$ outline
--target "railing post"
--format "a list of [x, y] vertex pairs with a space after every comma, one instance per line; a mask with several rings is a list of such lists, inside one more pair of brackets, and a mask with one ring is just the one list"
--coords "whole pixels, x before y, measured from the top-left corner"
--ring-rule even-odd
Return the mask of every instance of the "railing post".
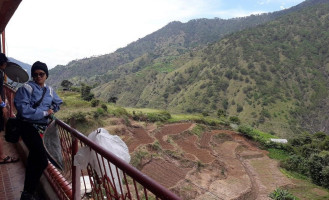
[[[73, 200], [77, 200], [76, 197], [76, 188], [77, 184], [80, 184], [80, 177], [77, 177], [78, 171], [77, 172], [77, 168], [74, 164], [74, 158], [78, 151], [78, 139], [71, 134], [72, 136], [72, 198]], [[73, 119], [71, 119], [70, 122], [71, 127], [74, 127], [75, 125], [75, 120]], [[79, 182], [76, 181], [79, 180]]]
[[72, 136], [72, 199], [75, 200], [76, 200], [76, 187], [77, 185], [75, 184], [81, 184], [79, 183], [81, 182], [77, 183], [77, 180], [79, 180], [77, 176], [77, 168], [78, 167], [74, 166], [74, 156], [77, 154], [78, 150], [78, 139], [76, 137]]

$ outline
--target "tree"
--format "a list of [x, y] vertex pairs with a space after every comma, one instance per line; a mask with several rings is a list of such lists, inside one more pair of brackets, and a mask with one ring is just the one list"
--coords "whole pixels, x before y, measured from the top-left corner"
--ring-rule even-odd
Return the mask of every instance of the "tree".
[[237, 112], [242, 112], [243, 111], [243, 107], [239, 104], [237, 104]]
[[314, 154], [310, 157], [309, 162], [309, 173], [312, 180], [315, 184], [320, 185], [321, 185], [322, 181], [322, 173], [321, 173], [324, 166], [322, 164], [322, 160], [321, 156], [317, 155], [318, 154]]
[[240, 119], [236, 116], [231, 116], [229, 119], [229, 120], [231, 123], [240, 124]]
[[118, 98], [116, 97], [110, 97], [108, 100], [109, 103], [114, 103], [115, 104], [117, 102]]
[[94, 98], [94, 94], [91, 93], [90, 90], [91, 92], [91, 87], [89, 86], [83, 85], [81, 88], [81, 96], [83, 100], [90, 101]]
[[220, 109], [217, 111], [217, 115], [220, 119], [221, 116], [226, 117], [226, 111], [225, 111], [221, 109]]
[[73, 83], [67, 80], [63, 80], [61, 83], [61, 86], [65, 89], [69, 89], [73, 84]]

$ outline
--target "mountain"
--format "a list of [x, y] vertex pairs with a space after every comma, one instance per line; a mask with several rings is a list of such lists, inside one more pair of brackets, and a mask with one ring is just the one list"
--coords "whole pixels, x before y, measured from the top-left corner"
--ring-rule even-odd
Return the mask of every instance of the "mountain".
[[[111, 54], [103, 56], [73, 61], [66, 66], [58, 66], [53, 69], [51, 74], [58, 73], [57, 82], [53, 79], [53, 83], [59, 84], [62, 79], [69, 79], [75, 83], [88, 83], [97, 86], [93, 91], [97, 97], [106, 100], [112, 97], [118, 97], [117, 103], [124, 106], [157, 108], [166, 109], [172, 112], [201, 113], [215, 115], [219, 110], [225, 112], [229, 116], [236, 116], [244, 123], [251, 124], [256, 127], [282, 136], [286, 136], [291, 133], [307, 131], [314, 132], [320, 131], [329, 132], [329, 121], [327, 112], [329, 105], [328, 97], [329, 55], [328, 47], [329, 9], [328, 1], [306, 1], [299, 5], [288, 10], [282, 11], [280, 15], [257, 26], [258, 21], [250, 28], [244, 27], [242, 31], [229, 31], [215, 39], [211, 35], [215, 29], [208, 27], [207, 31], [200, 30], [200, 26], [204, 27], [212, 23], [205, 19], [193, 20], [185, 24], [178, 22], [172, 22], [162, 29]], [[231, 20], [259, 19], [270, 14]], [[189, 23], [194, 25], [190, 28], [186, 28]]]
[[[95, 75], [102, 84], [119, 76], [117, 75], [112, 75], [111, 71], [117, 69], [119, 66], [130, 63], [150, 53], [153, 58], [162, 58], [167, 61], [188, 51], [200, 48], [217, 41], [229, 34], [248, 28], [260, 25], [275, 19], [283, 15], [323, 2], [325, 0], [308, 0], [292, 8], [276, 12], [259, 15], [252, 15], [248, 17], [237, 18], [225, 20], [217, 18], [213, 19], [198, 19], [192, 20], [186, 23], [177, 22], [171, 22], [166, 26], [155, 32], [124, 47], [119, 49], [113, 53], [97, 57], [87, 58], [70, 62], [66, 66], [62, 65], [57, 66], [51, 70], [51, 75], [47, 81], [54, 86], [58, 86], [64, 79], [70, 79], [84, 82]], [[140, 65], [131, 71], [133, 72], [137, 71], [144, 67], [142, 59]], [[103, 78], [98, 76], [103, 75]]]
[[[188, 52], [167, 62], [149, 55], [142, 57], [134, 62], [118, 68], [112, 74], [123, 75], [94, 89], [96, 96], [106, 99], [112, 96], [118, 97], [118, 103], [125, 106], [161, 108], [176, 112], [207, 113], [215, 113], [219, 109], [224, 110], [229, 116], [237, 116], [243, 121], [276, 133], [283, 133], [289, 130], [296, 132], [306, 129], [313, 132], [320, 131], [329, 132], [328, 115], [326, 111], [329, 107], [328, 100], [329, 72], [328, 63], [329, 53], [328, 48], [329, 4], [326, 3], [289, 14], [266, 24], [229, 35], [218, 42], [210, 45], [201, 50]], [[129, 75], [125, 75], [124, 70], [133, 70], [140, 62], [145, 63], [146, 67]]]

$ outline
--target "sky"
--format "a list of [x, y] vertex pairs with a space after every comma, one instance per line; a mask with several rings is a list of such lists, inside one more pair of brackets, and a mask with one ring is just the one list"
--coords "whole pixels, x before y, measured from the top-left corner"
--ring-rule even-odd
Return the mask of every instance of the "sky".
[[289, 8], [302, 2], [305, 0], [22, 0], [22, 1], [6, 28], [6, 50], [7, 56], [14, 58], [20, 61], [31, 65], [38, 60], [46, 63], [50, 69], [58, 65], [65, 65], [74, 60], [108, 54], [156, 31], [173, 21], [180, 21], [184, 23], [192, 19], [205, 18], [213, 19], [214, 17], [225, 19], [277, 11]]

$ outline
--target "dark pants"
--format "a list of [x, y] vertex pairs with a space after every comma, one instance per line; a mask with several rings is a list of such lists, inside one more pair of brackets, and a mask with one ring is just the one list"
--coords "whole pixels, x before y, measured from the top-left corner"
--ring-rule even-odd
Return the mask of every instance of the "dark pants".
[[22, 122], [21, 126], [23, 131], [22, 130], [21, 136], [25, 144], [29, 150], [29, 154], [27, 160], [26, 172], [25, 174], [24, 191], [25, 191], [31, 194], [35, 192], [39, 182], [41, 176], [44, 170], [47, 166], [48, 165], [48, 161], [46, 151], [41, 138], [37, 130], [33, 125], [26, 122]]

